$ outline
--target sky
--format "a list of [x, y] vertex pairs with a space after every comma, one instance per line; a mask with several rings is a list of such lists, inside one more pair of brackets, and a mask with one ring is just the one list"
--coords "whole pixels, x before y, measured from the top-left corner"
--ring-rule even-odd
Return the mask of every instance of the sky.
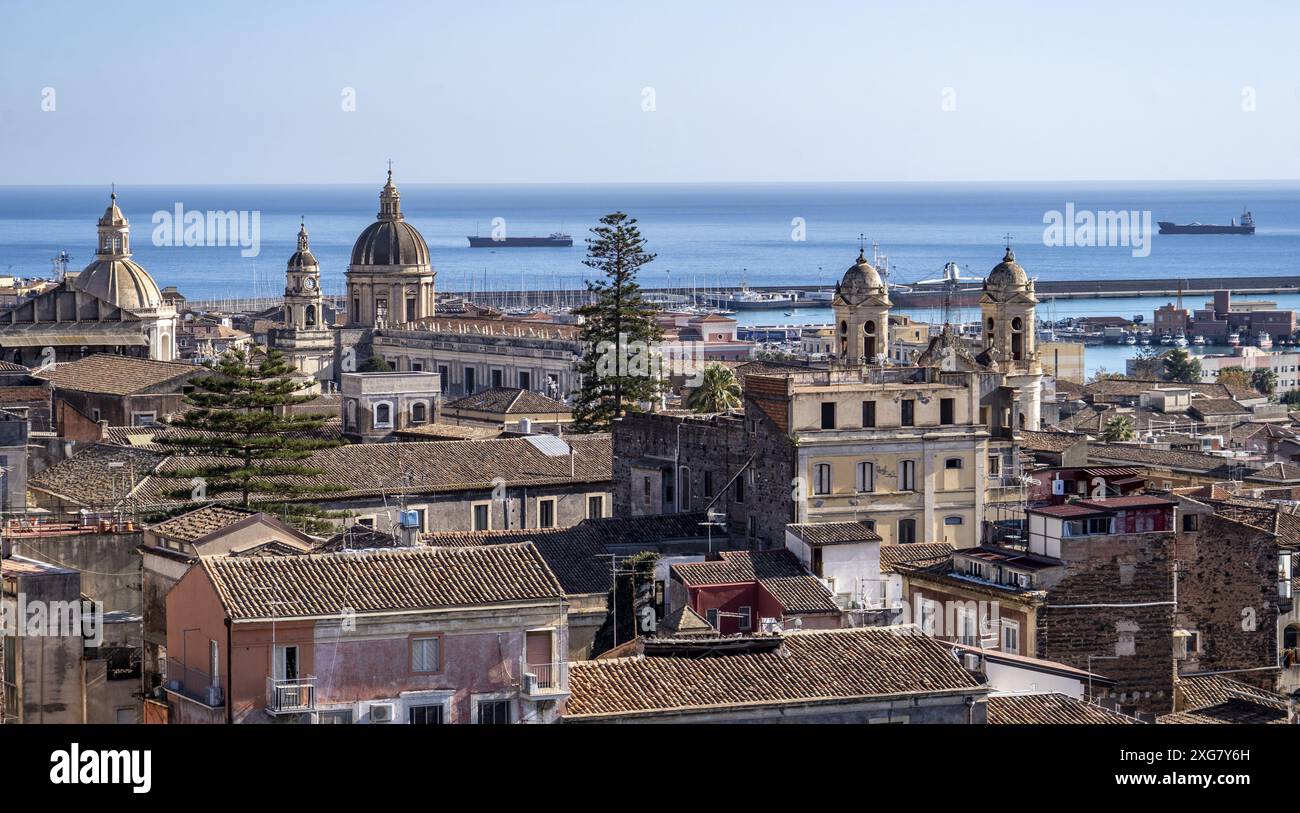
[[0, 184], [373, 183], [391, 158], [400, 181], [414, 183], [776, 182], [825, 181], [1283, 180], [1300, 178], [1300, 3], [1268, 0], [1238, 7], [1220, 2], [865, 2], [730, 0], [626, 2], [464, 0], [165, 3], [0, 0]]

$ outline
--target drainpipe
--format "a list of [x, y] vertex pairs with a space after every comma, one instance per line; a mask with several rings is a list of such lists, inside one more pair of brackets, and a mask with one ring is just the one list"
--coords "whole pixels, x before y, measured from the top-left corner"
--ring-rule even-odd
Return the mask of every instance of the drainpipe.
[[224, 620], [227, 632], [227, 672], [226, 679], [229, 689], [225, 692], [226, 718], [227, 724], [233, 724], [233, 712], [231, 692], [233, 688], [233, 675], [232, 620], [228, 615]]

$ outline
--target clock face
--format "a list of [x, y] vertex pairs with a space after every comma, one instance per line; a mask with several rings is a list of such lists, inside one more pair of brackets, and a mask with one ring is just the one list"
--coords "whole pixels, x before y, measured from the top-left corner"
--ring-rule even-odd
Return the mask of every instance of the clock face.
[[316, 281], [314, 277], [305, 277], [303, 284], [306, 290], [310, 291], [315, 290], [316, 286]]

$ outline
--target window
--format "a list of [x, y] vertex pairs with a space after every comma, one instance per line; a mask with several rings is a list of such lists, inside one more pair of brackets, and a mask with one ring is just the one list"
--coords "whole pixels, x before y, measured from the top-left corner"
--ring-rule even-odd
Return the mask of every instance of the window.
[[678, 467], [679, 490], [678, 488], [680, 501], [679, 510], [684, 511], [690, 511], [692, 506], [691, 483], [689, 467], [683, 466]]
[[299, 676], [299, 650], [297, 645], [277, 645], [274, 649], [274, 679], [279, 680], [297, 680]]
[[915, 426], [915, 401], [912, 399], [903, 399], [901, 402], [901, 426]]
[[434, 636], [426, 637], [412, 638], [410, 644], [410, 658], [411, 662], [410, 671], [414, 673], [433, 673], [441, 670], [441, 638]]
[[529, 372], [525, 371], [520, 371], [518, 374], [518, 386], [520, 389], [529, 390], [531, 389], [531, 376]]
[[911, 544], [916, 542], [916, 521], [913, 519], [902, 519], [898, 521], [898, 544]]
[[471, 508], [472, 512], [472, 525], [474, 531], [485, 531], [491, 529], [490, 522], [490, 503], [486, 502], [472, 504]]
[[215, 686], [220, 685], [220, 662], [219, 645], [217, 641], [209, 639], [209, 669], [210, 685]]
[[922, 598], [920, 601], [920, 626], [923, 634], [934, 635], [936, 630], [937, 606], [936, 602]]
[[544, 529], [554, 528], [556, 521], [556, 498], [547, 498], [538, 500], [538, 527]]
[[710, 498], [714, 496], [713, 479], [713, 474], [710, 470], [703, 473], [703, 497]]
[[954, 415], [955, 407], [955, 399], [951, 398], [942, 398], [940, 401], [940, 425], [952, 425], [955, 421]]
[[156, 412], [151, 411], [149, 412], [138, 412], [132, 413], [132, 425], [137, 426], [148, 426], [156, 424]]
[[440, 389], [440, 393], [444, 395], [448, 393], [450, 376], [449, 371], [449, 367], [446, 365], [438, 365], [437, 369], [440, 380], [439, 385]]
[[464, 370], [465, 394], [473, 394], [476, 390], [476, 370], [471, 367], [465, 367]]
[[814, 465], [814, 493], [818, 495], [827, 495], [831, 493], [831, 465], [822, 463]]
[[875, 401], [862, 401], [862, 424], [863, 428], [874, 428], [876, 425], [876, 405]]
[[587, 499], [587, 518], [591, 519], [596, 518], [600, 518], [604, 516], [604, 495], [589, 495]]
[[353, 721], [353, 713], [351, 709], [343, 709], [341, 710], [321, 711], [318, 715], [318, 724], [335, 724], [350, 725]]
[[1020, 626], [1018, 622], [1005, 619], [1002, 620], [1001, 641], [1001, 647], [1003, 652], [1010, 654], [1019, 654], [1020, 650], [1019, 639], [1020, 641]]
[[479, 700], [476, 705], [476, 723], [481, 724], [509, 724], [511, 720], [511, 702], [507, 700]]
[[953, 515], [955, 516], [948, 516], [944, 518], [944, 525], [949, 526], [959, 526], [963, 525], [964, 520], [962, 516]]
[[752, 608], [747, 606], [741, 606], [738, 611], [740, 616], [739, 621], [739, 629], [742, 631], [747, 631], [752, 629]]
[[719, 616], [719, 610], [716, 608], [711, 608], [706, 611], [706, 619], [710, 626], [716, 629], [718, 628]]
[[499, 388], [503, 386], [503, 371], [500, 369], [492, 369], [490, 373], [491, 385], [494, 388]]
[[390, 404], [386, 402], [381, 402], [375, 405], [374, 420], [374, 428], [386, 428], [392, 426], [392, 408]]
[[1182, 530], [1185, 532], [1195, 532], [1199, 530], [1199, 514], [1184, 514], [1182, 518]]
[[417, 402], [412, 405], [412, 422], [418, 424], [426, 422], [427, 418], [427, 405], [422, 402]]
[[836, 404], [833, 402], [823, 402], [821, 405], [821, 429], [836, 429]]
[[963, 467], [963, 462], [961, 458], [949, 458], [945, 460], [945, 469], [952, 470], [961, 470]]
[[874, 491], [874, 464], [866, 461], [857, 463], [857, 468], [856, 489], [858, 493], [869, 493]]
[[900, 463], [899, 476], [899, 491], [916, 491], [915, 474], [915, 461], [905, 460]]
[[442, 704], [434, 705], [411, 706], [408, 710], [408, 724], [439, 725], [445, 723], [444, 716], [445, 709]]
[[92, 420], [97, 423], [101, 420], [101, 410], [97, 409], [92, 409]]
[[417, 316], [416, 303], [416, 299], [414, 296], [406, 297], [406, 316], [405, 321], [410, 322], [414, 321]]
[[734, 488], [735, 502], [742, 505], [745, 501], [745, 478], [742, 476], [736, 478]]
[[970, 646], [978, 645], [979, 641], [977, 631], [978, 627], [977, 620], [977, 611], [969, 607], [958, 607], [956, 615], [957, 629], [957, 638], [960, 643]]
[[988, 460], [988, 472], [990, 477], [998, 477], [1001, 473], [1001, 455], [989, 455]]

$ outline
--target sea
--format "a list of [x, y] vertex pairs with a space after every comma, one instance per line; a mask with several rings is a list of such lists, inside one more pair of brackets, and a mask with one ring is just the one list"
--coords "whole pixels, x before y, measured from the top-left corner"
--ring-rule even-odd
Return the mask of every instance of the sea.
[[[583, 263], [586, 236], [603, 214], [622, 210], [635, 218], [656, 260], [641, 271], [642, 286], [689, 293], [726, 285], [833, 285], [865, 246], [887, 256], [891, 282], [906, 284], [940, 277], [946, 263], [956, 262], [964, 275], [981, 277], [1000, 260], [1008, 240], [1028, 273], [1042, 280], [1165, 278], [1211, 279], [1227, 287], [1235, 276], [1300, 275], [1300, 182], [679, 184], [533, 185], [452, 185], [404, 183], [397, 177], [404, 215], [427, 238], [441, 292], [581, 290], [592, 273]], [[117, 186], [118, 203], [131, 222], [133, 255], [162, 286], [174, 285], [191, 300], [279, 296], [285, 262], [295, 249], [300, 218], [305, 221], [326, 293], [341, 293], [351, 247], [358, 233], [375, 219], [382, 176], [372, 185]], [[65, 250], [75, 271], [93, 259], [96, 221], [108, 203], [109, 188], [77, 186], [0, 186], [0, 271], [23, 277], [50, 276], [54, 256]], [[1069, 207], [1076, 212], [1128, 211], [1177, 222], [1226, 223], [1249, 208], [1258, 227], [1254, 235], [1150, 235], [1146, 252], [1132, 245], [1050, 245], [1047, 220]], [[241, 245], [184, 245], [176, 231], [161, 226], [181, 212], [242, 212], [247, 233], [255, 221], [257, 240]], [[1040, 319], [1090, 314], [1151, 317], [1159, 298], [1052, 300], [1041, 305]], [[470, 249], [466, 237], [503, 227], [511, 237], [572, 233], [574, 248]], [[828, 323], [829, 308], [738, 312], [742, 324]], [[1093, 361], [1127, 348], [1089, 348], [1089, 368], [1123, 369], [1122, 358]], [[1266, 295], [1284, 307], [1300, 309], [1300, 295]], [[938, 314], [922, 310], [912, 316], [932, 320]]]

